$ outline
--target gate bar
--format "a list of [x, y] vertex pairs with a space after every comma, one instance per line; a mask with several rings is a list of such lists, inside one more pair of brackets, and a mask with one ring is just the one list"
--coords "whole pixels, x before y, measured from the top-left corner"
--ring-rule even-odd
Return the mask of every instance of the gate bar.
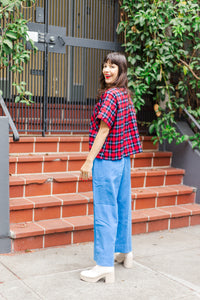
[[[48, 87], [48, 44], [46, 43], [45, 42], [44, 60], [44, 92], [43, 109], [43, 127], [42, 134], [44, 137], [46, 132], [47, 126], [47, 103], [48, 91], [47, 93]], [[48, 17], [49, 9], [49, 5], [48, 0], [46, 0], [45, 3], [45, 33], [48, 33], [48, 25], [49, 21]]]

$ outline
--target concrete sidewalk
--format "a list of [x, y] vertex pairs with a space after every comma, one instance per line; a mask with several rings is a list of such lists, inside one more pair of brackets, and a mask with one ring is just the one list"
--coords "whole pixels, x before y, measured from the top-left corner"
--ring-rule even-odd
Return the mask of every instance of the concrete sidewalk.
[[35, 251], [27, 253], [0, 255], [0, 300], [4, 299], [15, 300], [30, 300], [34, 299], [56, 300], [67, 299], [72, 300], [76, 299], [83, 300], [129, 300], [151, 300], [158, 299], [173, 300], [177, 299], [190, 300], [200, 299], [200, 226], [178, 229], [169, 232], [165, 231], [139, 235], [133, 237], [134, 260], [133, 269], [126, 269], [121, 265], [115, 264], [116, 280], [114, 284], [106, 284], [101, 281], [97, 283], [87, 283], [79, 280], [79, 275], [80, 271], [94, 265], [93, 258], [93, 243], [74, 245]]

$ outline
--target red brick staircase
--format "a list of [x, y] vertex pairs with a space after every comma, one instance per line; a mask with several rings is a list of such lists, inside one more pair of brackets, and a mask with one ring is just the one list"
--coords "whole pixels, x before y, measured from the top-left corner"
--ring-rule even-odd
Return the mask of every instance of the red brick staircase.
[[[87, 155], [88, 147], [88, 137], [74, 136], [64, 137], [21, 137], [19, 142], [10, 141], [10, 223], [12, 246], [12, 251], [18, 251], [93, 241], [93, 207], [92, 180], [85, 182], [79, 179], [79, 171]], [[132, 184], [132, 224], [133, 234], [136, 234], [182, 227], [200, 224], [200, 205], [195, 204], [195, 189], [182, 184], [184, 170], [171, 168], [171, 152], [159, 152], [157, 147], [152, 144], [150, 137], [142, 137], [143, 153], [135, 155], [132, 159], [132, 170], [131, 174]]]

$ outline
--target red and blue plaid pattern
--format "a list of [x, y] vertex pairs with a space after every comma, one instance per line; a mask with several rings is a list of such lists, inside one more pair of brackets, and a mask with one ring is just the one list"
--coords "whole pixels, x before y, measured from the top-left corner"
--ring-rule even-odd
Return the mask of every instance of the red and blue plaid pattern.
[[122, 88], [111, 88], [104, 93], [95, 107], [91, 120], [89, 134], [89, 145], [90, 149], [99, 130], [100, 120], [102, 120], [109, 126], [110, 130], [105, 142], [102, 148], [97, 156], [97, 158], [109, 160], [118, 160], [136, 153], [142, 152], [142, 149], [137, 125], [135, 109], [132, 103], [130, 103], [128, 95], [126, 90]]

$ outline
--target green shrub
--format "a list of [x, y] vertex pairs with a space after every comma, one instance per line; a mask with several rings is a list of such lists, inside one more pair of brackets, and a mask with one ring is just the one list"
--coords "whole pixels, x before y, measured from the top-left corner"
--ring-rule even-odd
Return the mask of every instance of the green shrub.
[[[16, 78], [15, 74], [23, 72], [23, 64], [28, 62], [30, 57], [30, 52], [26, 48], [26, 44], [28, 40], [36, 51], [33, 42], [29, 38], [28, 33], [27, 20], [24, 19], [20, 9], [26, 5], [26, 8], [34, 4], [35, 0], [28, 1], [14, 0], [5, 0], [0, 2], [0, 20], [1, 24], [0, 39], [0, 70], [8, 67], [10, 71], [13, 72]], [[26, 91], [26, 82], [13, 82], [13, 86], [14, 85], [18, 94], [15, 99], [16, 103], [20, 101], [29, 104], [33, 101], [31, 99], [32, 95], [29, 91]], [[1, 95], [3, 92], [1, 89], [0, 91]]]
[[166, 138], [170, 144], [175, 139], [178, 144], [191, 138], [193, 147], [200, 147], [200, 135], [196, 132], [193, 137], [183, 136], [182, 138], [175, 128], [175, 117], [181, 114], [184, 108], [190, 106], [190, 111], [196, 118], [200, 125], [200, 113], [199, 109], [200, 101], [200, 34], [200, 9], [198, 0], [190, 0], [186, 1], [180, 0], [143, 0], [139, 1], [125, 0], [120, 1], [121, 7], [121, 20], [116, 31], [120, 34], [124, 33], [124, 46], [128, 57], [129, 67], [128, 71], [129, 85], [134, 94], [133, 101], [136, 109], [140, 110], [145, 103], [144, 96], [149, 95], [153, 100], [156, 105], [154, 107], [157, 117], [152, 123], [149, 128], [150, 134], [156, 133], [155, 141], [162, 143]]

